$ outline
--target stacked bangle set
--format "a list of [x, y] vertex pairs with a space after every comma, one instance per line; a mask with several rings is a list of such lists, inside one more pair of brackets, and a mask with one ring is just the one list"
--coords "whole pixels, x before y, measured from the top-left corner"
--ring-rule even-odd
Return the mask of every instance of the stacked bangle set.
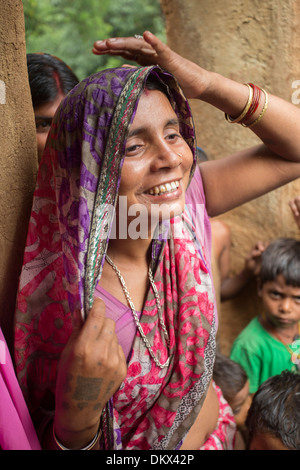
[[[236, 118], [231, 118], [226, 112], [225, 115], [226, 120], [230, 123], [238, 123], [245, 127], [249, 127], [250, 128], [254, 126], [260, 122], [264, 115], [267, 109], [268, 105], [268, 95], [266, 91], [251, 83], [246, 83], [249, 90], [249, 95], [247, 103], [241, 114]], [[263, 94], [265, 98], [264, 105], [259, 115], [255, 120], [251, 122], [251, 119], [255, 113], [259, 105], [262, 96]]]

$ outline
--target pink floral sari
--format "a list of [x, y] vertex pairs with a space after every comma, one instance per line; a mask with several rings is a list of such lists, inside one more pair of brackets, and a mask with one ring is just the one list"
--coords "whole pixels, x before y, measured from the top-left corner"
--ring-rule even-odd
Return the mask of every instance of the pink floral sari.
[[[174, 78], [158, 67], [113, 69], [98, 73], [85, 80], [69, 93], [56, 114], [38, 174], [18, 295], [16, 318], [16, 360], [19, 380], [37, 426], [41, 415], [53, 416], [55, 403], [54, 394], [58, 359], [71, 333], [74, 316], [79, 315], [84, 320], [93, 301], [96, 285], [100, 279], [113, 219], [111, 208], [116, 206], [127, 132], [133, 119], [138, 101], [148, 75], [154, 75], [167, 85], [170, 99], [180, 122], [180, 131], [195, 154], [194, 131], [189, 106]], [[182, 216], [171, 220], [166, 232], [152, 240], [152, 269], [170, 339], [169, 350], [160, 331], [154, 293], [149, 289], [140, 321], [143, 329], [155, 353], [164, 362], [170, 356], [170, 366], [164, 369], [157, 367], [136, 330], [129, 359], [127, 377], [107, 405], [103, 418], [103, 447], [107, 449], [177, 449], [194, 422], [202, 406], [212, 374], [215, 348], [215, 327], [214, 296], [209, 267], [208, 241], [203, 191], [199, 190], [200, 198], [193, 202]], [[192, 173], [189, 191], [192, 195], [195, 179]]]

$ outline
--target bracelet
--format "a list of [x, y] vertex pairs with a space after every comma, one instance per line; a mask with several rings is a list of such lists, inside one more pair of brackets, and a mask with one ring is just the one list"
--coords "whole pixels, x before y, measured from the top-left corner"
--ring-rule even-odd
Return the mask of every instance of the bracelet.
[[[96, 434], [93, 439], [88, 445], [83, 448], [79, 449], [73, 449], [76, 450], [92, 450], [92, 449], [96, 444], [102, 433], [100, 427], [99, 428]], [[59, 442], [55, 434], [54, 426], [54, 422], [53, 424], [53, 438], [56, 445], [60, 450], [73, 450], [66, 447]]]
[[244, 126], [245, 126], [244, 122], [248, 122], [251, 117], [255, 112], [257, 109], [260, 102], [261, 95], [262, 91], [259, 87], [251, 83], [248, 84], [253, 88], [253, 97], [251, 105], [243, 120], [240, 121], [240, 124]]
[[251, 105], [253, 97], [253, 88], [249, 85], [251, 84], [246, 84], [249, 90], [249, 95], [247, 103], [245, 107], [242, 112], [237, 118], [233, 119], [226, 113], [225, 112], [225, 117], [228, 122], [231, 123], [238, 123], [243, 120], [243, 119], [248, 112], [249, 109]]
[[[266, 91], [251, 83], [247, 83], [249, 90], [249, 95], [247, 103], [241, 114], [235, 119], [232, 119], [226, 112], [225, 115], [226, 120], [230, 123], [238, 123], [245, 127], [251, 128], [259, 123], [263, 117], [267, 109], [268, 105], [268, 95]], [[256, 111], [259, 105], [262, 93], [265, 95], [265, 102], [262, 110], [258, 118], [248, 124], [247, 123], [251, 118], [251, 117]]]
[[243, 124], [244, 126], [250, 128], [256, 125], [260, 122], [266, 111], [268, 106], [268, 94], [263, 88], [262, 91], [264, 93], [265, 97], [265, 101], [264, 106], [260, 114], [257, 119], [253, 122], [247, 125], [248, 124]]

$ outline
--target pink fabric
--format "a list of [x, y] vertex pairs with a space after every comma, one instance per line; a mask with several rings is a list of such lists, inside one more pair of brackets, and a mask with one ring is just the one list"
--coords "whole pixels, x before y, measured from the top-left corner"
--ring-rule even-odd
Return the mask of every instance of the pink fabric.
[[[209, 368], [203, 369], [203, 360], [210, 361], [206, 354], [206, 347], [210, 339], [210, 328], [206, 329], [205, 325], [213, 324], [214, 310], [210, 294], [206, 289], [210, 283], [210, 279], [202, 259], [189, 236], [180, 218], [171, 219], [171, 224], [180, 223], [182, 228], [184, 237], [174, 240], [174, 253], [167, 242], [162, 253], [163, 261], [155, 274], [156, 285], [162, 304], [166, 326], [169, 333], [171, 364], [167, 369], [160, 370], [149, 357], [149, 353], [137, 333], [133, 346], [133, 352], [128, 365], [127, 376], [123, 384], [114, 396], [114, 412], [115, 422], [119, 424], [123, 449], [132, 450], [162, 449], [166, 427], [174, 433], [174, 441], [178, 443], [188, 429], [189, 425], [180, 426], [185, 420], [189, 421], [191, 412], [199, 413], [199, 409], [196, 409], [197, 391], [204, 379], [204, 390], [210, 380]], [[143, 330], [147, 334], [157, 322], [157, 313], [154, 307], [155, 299], [146, 300], [141, 322]], [[155, 355], [160, 354], [160, 362], [167, 360], [168, 351], [159, 328], [155, 328], [151, 344]], [[201, 313], [205, 311], [205, 322]], [[175, 402], [174, 406], [168, 405]], [[195, 278], [198, 282], [196, 286]]]
[[218, 422], [216, 428], [205, 443], [199, 450], [234, 450], [235, 439], [236, 435], [236, 425], [233, 413], [229, 405], [223, 396], [221, 389], [213, 382], [214, 387], [218, 397], [219, 403], [219, 417]]
[[[115, 331], [118, 338], [119, 343], [122, 347], [126, 358], [129, 359], [129, 356], [136, 333], [136, 324], [132, 314], [131, 309], [117, 299], [104, 289], [101, 286], [97, 285], [95, 291], [95, 297], [99, 297], [105, 302], [106, 308], [106, 316], [111, 319], [115, 321]], [[136, 312], [140, 318], [141, 312]]]
[[[197, 235], [202, 237], [201, 241], [204, 247], [206, 259], [210, 272], [211, 270], [211, 229], [210, 220], [205, 207], [205, 195], [200, 171], [199, 166], [196, 166], [194, 174], [190, 184], [186, 192], [185, 203], [188, 209], [191, 205], [193, 207], [193, 211], [201, 210], [199, 206], [202, 204], [203, 206], [203, 227], [197, 227], [201, 229], [197, 231]], [[196, 214], [193, 212], [193, 219], [196, 219]]]
[[0, 328], [0, 419], [0, 448], [4, 450], [40, 450], [40, 445], [38, 440], [24, 399], [17, 380], [9, 351], [4, 337]]
[[[202, 227], [198, 225], [198, 229], [197, 234], [200, 239], [204, 249], [206, 262], [209, 272], [212, 278], [211, 263], [212, 244], [211, 237], [211, 228], [210, 219], [207, 213], [205, 206], [205, 196], [201, 174], [198, 164], [195, 170], [194, 175], [190, 184], [187, 190], [186, 195], [185, 202], [188, 209], [192, 206], [192, 216], [193, 220], [198, 219], [199, 221], [199, 214], [195, 213], [200, 211], [201, 202], [203, 206], [202, 213]], [[216, 331], [218, 328], [218, 316], [216, 298], [215, 299], [215, 315]]]

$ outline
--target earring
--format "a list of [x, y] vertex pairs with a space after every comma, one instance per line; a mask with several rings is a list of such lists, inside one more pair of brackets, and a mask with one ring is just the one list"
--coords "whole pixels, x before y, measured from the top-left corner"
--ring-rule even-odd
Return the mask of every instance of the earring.
[[184, 156], [180, 153], [177, 153], [178, 156], [182, 158]]

